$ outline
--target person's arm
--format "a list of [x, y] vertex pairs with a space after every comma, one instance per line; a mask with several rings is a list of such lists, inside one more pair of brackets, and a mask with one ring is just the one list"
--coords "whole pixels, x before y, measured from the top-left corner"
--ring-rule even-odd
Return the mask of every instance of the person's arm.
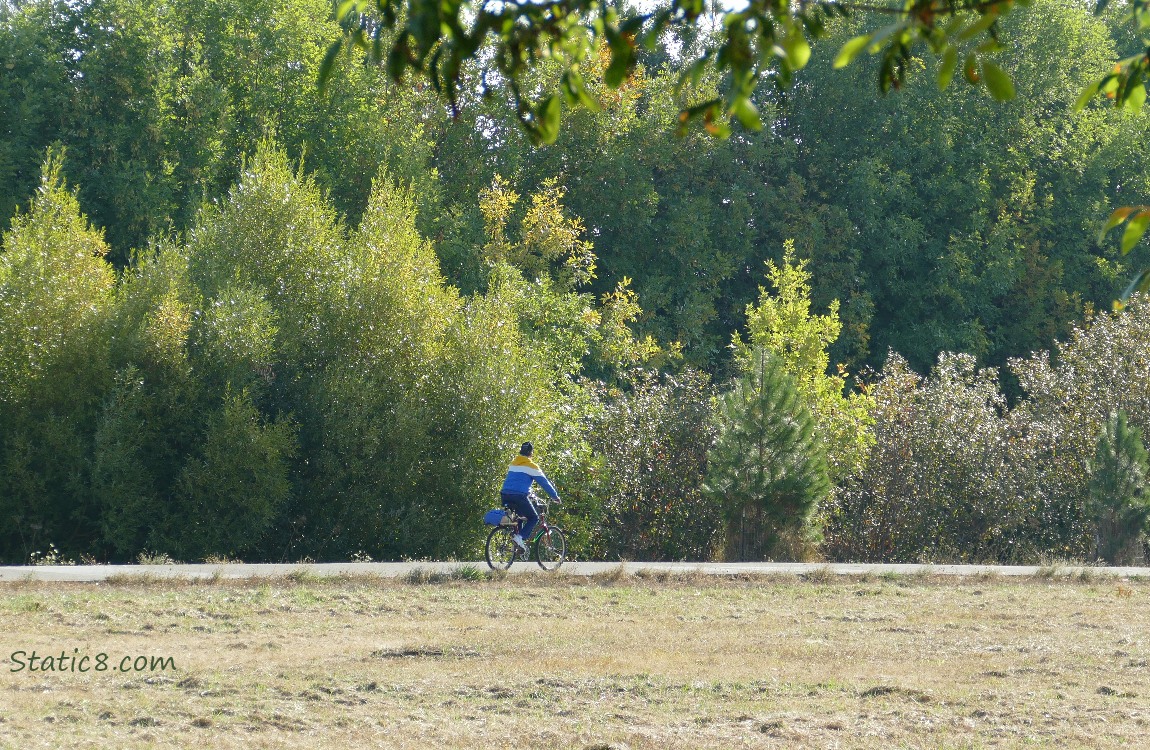
[[535, 480], [555, 502], [560, 502], [559, 495], [550, 481], [540, 469], [538, 476], [534, 477]]

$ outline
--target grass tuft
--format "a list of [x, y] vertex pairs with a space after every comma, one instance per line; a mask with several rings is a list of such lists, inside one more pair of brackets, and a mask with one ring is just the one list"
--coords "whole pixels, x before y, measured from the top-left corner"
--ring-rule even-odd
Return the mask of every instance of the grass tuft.
[[417, 566], [399, 578], [402, 583], [409, 585], [418, 585], [441, 584], [459, 581], [464, 582], [479, 582], [492, 580], [494, 574], [480, 568], [473, 564], [462, 564], [447, 571], [438, 570]]
[[315, 584], [321, 580], [320, 576], [316, 575], [314, 571], [307, 567], [300, 567], [287, 574], [284, 578], [296, 584]]
[[625, 562], [621, 562], [618, 566], [610, 569], [604, 572], [593, 574], [590, 578], [591, 582], [600, 585], [616, 585], [628, 582], [632, 578], [632, 574], [626, 570]]
[[802, 575], [802, 580], [812, 583], [825, 584], [834, 580], [837, 576], [829, 566], [819, 566]]
[[140, 552], [136, 559], [137, 564], [142, 565], [174, 565], [179, 563], [167, 554], [162, 552], [152, 552], [145, 550]]
[[463, 564], [454, 569], [451, 573], [452, 580], [461, 581], [485, 581], [490, 579], [489, 574], [475, 565], [469, 564]]
[[243, 564], [243, 561], [237, 558], [233, 558], [227, 555], [211, 555], [203, 559], [203, 564], [216, 565]]
[[671, 570], [661, 569], [640, 569], [634, 574], [637, 579], [648, 582], [663, 584], [669, 583], [674, 575]]

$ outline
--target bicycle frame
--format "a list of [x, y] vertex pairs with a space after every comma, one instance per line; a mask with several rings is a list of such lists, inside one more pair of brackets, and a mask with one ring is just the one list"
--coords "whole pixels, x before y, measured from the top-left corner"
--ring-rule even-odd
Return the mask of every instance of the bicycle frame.
[[[550, 503], [549, 499], [541, 499], [536, 496], [533, 491], [529, 491], [528, 498], [539, 514], [539, 519], [532, 535], [530, 539], [525, 539], [524, 542], [529, 545], [535, 541], [543, 534], [553, 528], [548, 524], [547, 519]], [[513, 516], [515, 520], [516, 533], [520, 533], [522, 529], [525, 519], [509, 507], [508, 510]]]

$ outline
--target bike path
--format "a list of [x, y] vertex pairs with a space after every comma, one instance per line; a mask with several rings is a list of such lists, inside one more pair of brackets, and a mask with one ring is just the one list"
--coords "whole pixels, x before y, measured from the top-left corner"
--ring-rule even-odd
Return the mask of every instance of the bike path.
[[[413, 577], [439, 575], [465, 578], [473, 576], [475, 571], [488, 572], [487, 564], [479, 562], [377, 562], [365, 563], [221, 564], [122, 565], [28, 566], [0, 566], [0, 581], [97, 582], [130, 581], [133, 577], [205, 580], [218, 579], [249, 579], [299, 577]], [[566, 562], [558, 572], [546, 573], [534, 563], [518, 562], [507, 572], [511, 575], [595, 576], [616, 574], [621, 568], [624, 574], [697, 574], [721, 576], [820, 575], [878, 576], [885, 575], [991, 576], [1110, 576], [1122, 578], [1150, 578], [1150, 567], [944, 565], [811, 563], [771, 563]]]

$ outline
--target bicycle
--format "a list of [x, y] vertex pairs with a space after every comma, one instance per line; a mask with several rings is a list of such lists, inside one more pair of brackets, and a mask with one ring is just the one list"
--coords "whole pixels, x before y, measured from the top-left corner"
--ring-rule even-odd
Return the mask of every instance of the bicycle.
[[[532, 492], [527, 496], [540, 514], [532, 539], [524, 540], [534, 554], [534, 558], [541, 568], [547, 571], [557, 570], [565, 560], [566, 550], [565, 535], [561, 529], [546, 520], [550, 502], [538, 499]], [[528, 559], [514, 542], [513, 536], [519, 533], [525, 518], [506, 507], [501, 523], [492, 529], [487, 538], [485, 550], [486, 561], [493, 570], [508, 570], [516, 559]]]

